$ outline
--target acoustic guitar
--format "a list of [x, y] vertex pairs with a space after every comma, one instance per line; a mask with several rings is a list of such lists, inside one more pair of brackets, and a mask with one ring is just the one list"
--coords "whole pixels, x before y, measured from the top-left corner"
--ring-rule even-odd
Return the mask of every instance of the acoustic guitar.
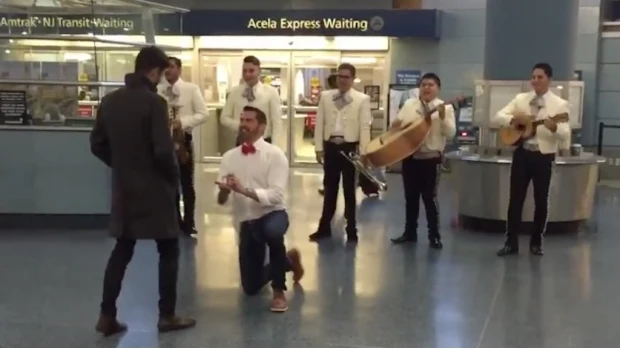
[[[438, 106], [431, 109], [426, 109], [422, 118], [418, 118], [412, 122], [405, 123], [395, 128], [389, 130], [380, 136], [370, 141], [366, 148], [366, 160], [374, 167], [382, 167], [389, 166], [410, 156], [416, 152], [424, 143], [431, 129], [431, 115], [437, 111]], [[467, 97], [462, 96], [445, 102], [441, 105], [457, 105], [456, 109]]]
[[[185, 132], [181, 129], [177, 129], [171, 128], [173, 142], [174, 144], [174, 150], [180, 164], [187, 164], [190, 160], [190, 155], [185, 143]], [[179, 106], [169, 105], [169, 115], [171, 122], [177, 119], [178, 116]]]
[[[512, 146], [516, 145], [520, 142], [535, 137], [537, 127], [544, 124], [545, 119], [539, 120], [531, 120], [513, 119], [517, 122], [515, 122], [509, 126], [500, 128], [498, 134], [501, 141], [504, 145]], [[570, 121], [568, 113], [562, 113], [548, 118], [557, 123]]]

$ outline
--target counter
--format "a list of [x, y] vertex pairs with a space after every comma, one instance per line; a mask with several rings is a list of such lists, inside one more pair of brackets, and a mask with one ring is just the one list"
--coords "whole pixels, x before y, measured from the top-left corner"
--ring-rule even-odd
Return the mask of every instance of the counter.
[[[487, 156], [465, 151], [456, 151], [445, 154], [452, 169], [452, 177], [457, 194], [458, 210], [461, 225], [466, 228], [481, 230], [504, 232], [509, 198], [511, 156]], [[593, 208], [595, 191], [598, 179], [599, 164], [604, 163], [605, 158], [589, 153], [583, 153], [579, 156], [557, 157], [550, 190], [548, 232], [570, 232], [578, 230], [583, 222], [587, 221], [591, 216]], [[533, 188], [530, 184], [523, 210], [523, 231], [527, 231], [532, 222], [534, 209]]]
[[111, 203], [110, 170], [90, 153], [89, 136], [91, 128], [69, 127], [21, 126], [0, 126], [0, 189], [0, 228], [40, 228], [59, 229], [74, 228], [85, 229], [106, 227]]

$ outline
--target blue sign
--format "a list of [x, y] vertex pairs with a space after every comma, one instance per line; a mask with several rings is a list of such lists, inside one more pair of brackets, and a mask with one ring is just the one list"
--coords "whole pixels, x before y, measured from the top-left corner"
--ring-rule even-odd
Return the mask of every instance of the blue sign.
[[396, 84], [411, 85], [415, 85], [417, 86], [421, 77], [421, 71], [419, 70], [397, 70], [396, 73], [395, 82]]
[[214, 35], [299, 36], [373, 36], [412, 37], [432, 39], [439, 39], [440, 11], [436, 10], [307, 10], [273, 11], [256, 10], [248, 11], [216, 10], [198, 10], [189, 12], [183, 16], [183, 26], [187, 33], [195, 36]]

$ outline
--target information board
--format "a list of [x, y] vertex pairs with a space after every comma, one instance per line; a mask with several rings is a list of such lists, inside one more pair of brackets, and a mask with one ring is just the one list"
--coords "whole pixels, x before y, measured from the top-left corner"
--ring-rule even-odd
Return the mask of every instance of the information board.
[[418, 85], [421, 77], [421, 70], [396, 70], [395, 75], [395, 83], [403, 85]]
[[27, 112], [26, 91], [20, 91], [0, 90], [0, 124], [22, 124], [27, 118]]

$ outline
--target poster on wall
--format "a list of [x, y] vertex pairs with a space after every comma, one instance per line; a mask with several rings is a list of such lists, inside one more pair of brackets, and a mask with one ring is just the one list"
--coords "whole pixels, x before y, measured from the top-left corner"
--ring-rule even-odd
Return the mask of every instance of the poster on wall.
[[380, 86], [378, 85], [367, 85], [365, 86], [364, 87], [364, 94], [368, 95], [370, 98], [370, 104], [371, 110], [378, 110], [380, 107]]
[[421, 77], [421, 70], [396, 70], [395, 75], [395, 83], [403, 85], [415, 85], [416, 87], [419, 85], [419, 81]]
[[419, 90], [416, 85], [402, 84], [389, 84], [388, 101], [388, 110], [387, 127], [389, 128], [390, 124], [395, 120], [400, 110], [406, 101], [411, 98], [419, 98]]
[[22, 91], [0, 90], [0, 124], [15, 124], [17, 125], [24, 124], [27, 119], [27, 109], [26, 92]]

